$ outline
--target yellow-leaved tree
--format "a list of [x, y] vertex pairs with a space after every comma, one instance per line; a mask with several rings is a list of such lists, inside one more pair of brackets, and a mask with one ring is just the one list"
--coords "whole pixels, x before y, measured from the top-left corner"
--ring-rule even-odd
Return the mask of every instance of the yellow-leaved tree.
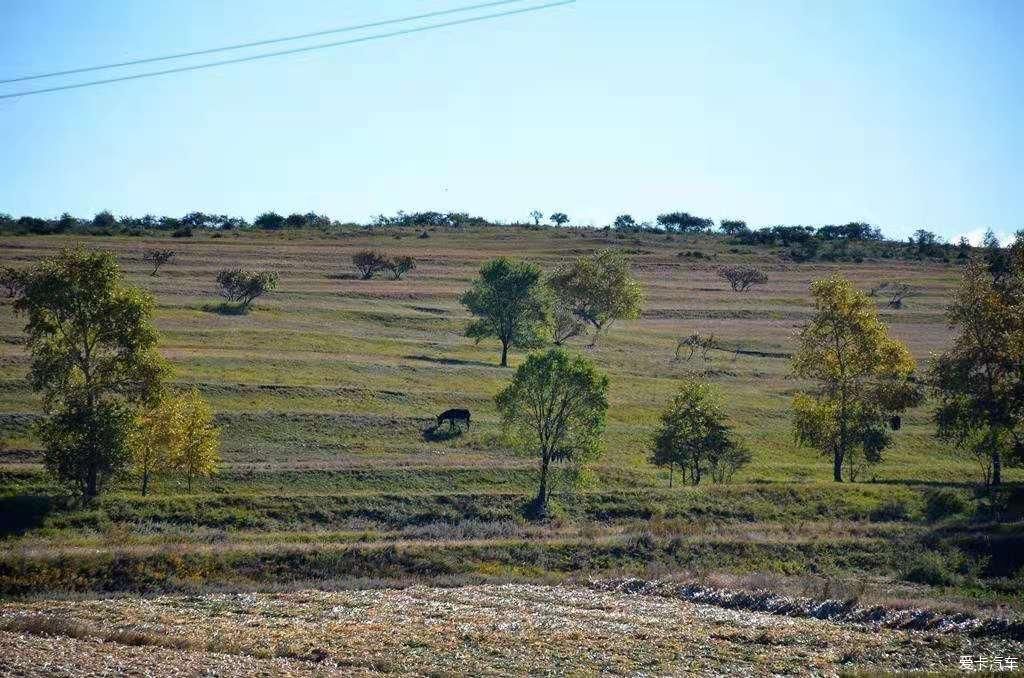
[[180, 443], [176, 466], [186, 474], [188, 489], [191, 493], [193, 480], [197, 477], [207, 477], [215, 473], [220, 460], [220, 432], [213, 422], [213, 410], [195, 388], [181, 397], [182, 421]]
[[183, 394], [165, 393], [155, 406], [145, 411], [138, 417], [132, 442], [133, 467], [141, 480], [141, 494], [146, 494], [152, 477], [163, 472], [179, 472], [185, 474], [190, 493], [194, 478], [212, 475], [216, 470], [220, 460], [220, 434], [213, 422], [213, 411], [195, 388]]
[[141, 481], [141, 494], [146, 496], [153, 476], [172, 470], [175, 462], [176, 450], [180, 436], [180, 410], [178, 397], [164, 395], [153, 407], [143, 411], [137, 415], [130, 442], [133, 472]]
[[799, 332], [799, 347], [793, 359], [793, 370], [797, 377], [818, 382], [815, 391], [797, 393], [793, 402], [795, 434], [799, 442], [816, 448], [824, 455], [832, 459], [834, 480], [841, 483], [845, 464], [847, 476], [852, 482], [865, 464], [880, 461], [882, 452], [891, 442], [890, 427], [895, 428], [900, 412], [921, 402], [922, 395], [911, 379], [916, 364], [904, 343], [891, 337], [869, 297], [841, 276], [816, 281], [810, 288], [816, 309], [814, 316]]

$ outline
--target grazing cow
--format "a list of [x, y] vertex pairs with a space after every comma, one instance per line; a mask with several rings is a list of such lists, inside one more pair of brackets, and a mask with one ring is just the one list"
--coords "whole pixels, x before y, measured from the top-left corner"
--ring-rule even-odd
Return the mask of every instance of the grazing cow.
[[454, 427], [455, 423], [465, 422], [467, 429], [470, 424], [470, 411], [467, 409], [448, 409], [437, 417], [437, 425], [438, 427], [447, 420], [450, 430]]

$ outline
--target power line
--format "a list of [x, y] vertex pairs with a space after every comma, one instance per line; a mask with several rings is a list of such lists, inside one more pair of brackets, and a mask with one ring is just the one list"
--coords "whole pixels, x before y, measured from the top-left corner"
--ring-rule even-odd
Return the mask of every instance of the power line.
[[88, 87], [211, 68], [227, 65], [336, 47], [418, 33], [448, 27], [532, 12], [575, 3], [577, 0], [561, 0], [531, 7], [451, 21], [386, 33], [286, 50], [195, 65], [105, 79], [6, 94], [0, 94], [0, 100], [12, 98]]
[[399, 18], [296, 35], [213, 48], [107, 64], [4, 79], [0, 79], [0, 84], [5, 84], [123, 67], [203, 55], [280, 43], [339, 33], [361, 30], [437, 17], [514, 3], [520, 3], [527, 0], [499, 0], [483, 3]]

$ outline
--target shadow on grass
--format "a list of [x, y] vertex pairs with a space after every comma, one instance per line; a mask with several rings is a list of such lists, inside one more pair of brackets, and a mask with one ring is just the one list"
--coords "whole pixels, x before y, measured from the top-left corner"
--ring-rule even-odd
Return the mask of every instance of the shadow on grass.
[[59, 502], [53, 497], [46, 495], [31, 494], [0, 498], [0, 537], [4, 537], [23, 534], [28, 531], [42, 526], [47, 516], [61, 507]]
[[404, 359], [428, 362], [445, 365], [463, 365], [489, 367], [498, 367], [495, 363], [480, 361], [449, 358], [434, 357], [423, 355], [403, 355]]
[[428, 442], [445, 442], [460, 437], [464, 432], [460, 425], [450, 426], [440, 426], [433, 424], [423, 429], [422, 434], [423, 439]]
[[224, 315], [235, 316], [247, 314], [249, 309], [247, 306], [225, 302], [215, 304], [207, 304], [202, 307], [202, 311]]

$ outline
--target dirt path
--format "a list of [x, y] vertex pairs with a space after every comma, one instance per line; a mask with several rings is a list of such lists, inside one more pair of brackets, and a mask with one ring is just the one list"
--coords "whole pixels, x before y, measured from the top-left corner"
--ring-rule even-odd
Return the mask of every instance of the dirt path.
[[495, 585], [445, 589], [418, 586], [405, 589], [120, 598], [93, 600], [11, 602], [0, 607], [0, 675], [143, 674], [157, 676], [190, 675], [352, 675], [381, 673], [451, 675], [597, 674], [640, 675], [830, 675], [857, 670], [956, 670], [962, 655], [1024, 658], [1024, 644], [1001, 639], [974, 639], [958, 635], [905, 632], [732, 610], [652, 596], [603, 592], [569, 586]]

